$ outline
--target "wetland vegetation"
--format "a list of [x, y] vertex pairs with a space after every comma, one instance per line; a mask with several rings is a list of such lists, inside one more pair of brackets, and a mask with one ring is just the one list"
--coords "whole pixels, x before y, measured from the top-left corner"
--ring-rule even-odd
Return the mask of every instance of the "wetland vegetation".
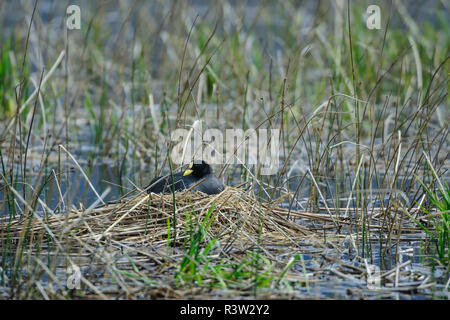
[[[0, 1], [0, 299], [237, 299], [449, 299], [449, 226], [450, 222], [449, 143], [450, 5], [448, 1], [280, 1], [210, 1], [78, 1], [80, 30], [76, 28], [76, 10], [67, 12], [68, 1]], [[276, 130], [278, 139], [267, 139], [266, 147], [277, 144], [276, 174], [264, 174], [262, 164], [251, 157], [262, 151], [247, 140], [215, 151], [222, 155], [231, 150], [233, 156], [211, 166], [226, 186], [222, 193], [209, 195], [191, 190], [162, 194], [147, 193], [143, 188], [155, 177], [185, 170], [192, 154], [185, 151], [199, 133], [202, 145], [209, 146], [214, 141], [204, 133], [213, 128], [224, 133], [227, 129], [254, 130]], [[367, 21], [376, 13], [366, 10], [375, 3], [380, 9], [380, 28], [369, 29]], [[181, 144], [171, 138], [178, 128], [188, 132]], [[181, 145], [182, 163], [173, 160], [172, 151]]]

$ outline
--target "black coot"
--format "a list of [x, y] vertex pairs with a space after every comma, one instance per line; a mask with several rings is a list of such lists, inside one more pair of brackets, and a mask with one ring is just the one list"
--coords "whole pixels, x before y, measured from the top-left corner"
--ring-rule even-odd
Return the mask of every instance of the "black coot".
[[[173, 184], [175, 191], [179, 191], [191, 188], [191, 186], [196, 185], [192, 190], [200, 191], [210, 195], [219, 193], [224, 190], [224, 185], [214, 174], [210, 165], [203, 161], [195, 163], [195, 161], [190, 163], [189, 167], [187, 170], [176, 173], [173, 174]], [[145, 188], [149, 194], [150, 192], [157, 193], [172, 193], [172, 177], [169, 175], [165, 177], [158, 177], [152, 180], [150, 184]], [[202, 179], [204, 181], [198, 184]]]

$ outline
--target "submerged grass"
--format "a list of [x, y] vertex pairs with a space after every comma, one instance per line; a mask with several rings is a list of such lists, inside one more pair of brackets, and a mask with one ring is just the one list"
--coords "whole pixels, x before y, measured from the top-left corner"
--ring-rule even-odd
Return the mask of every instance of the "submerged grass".
[[[428, 165], [437, 184], [437, 192], [432, 191], [423, 181], [416, 177], [419, 182], [422, 186], [430, 202], [434, 205], [436, 210], [430, 211], [432, 210], [426, 208], [421, 204], [419, 205], [422, 211], [426, 213], [426, 217], [421, 217], [422, 223], [417, 219], [413, 217], [407, 212], [404, 212], [422, 229], [423, 229], [430, 238], [435, 247], [435, 252], [438, 257], [438, 261], [446, 267], [449, 272], [450, 264], [450, 258], [449, 254], [450, 242], [450, 189], [447, 182], [442, 183], [426, 154], [424, 154]], [[427, 227], [424, 222], [428, 222], [431, 226]]]

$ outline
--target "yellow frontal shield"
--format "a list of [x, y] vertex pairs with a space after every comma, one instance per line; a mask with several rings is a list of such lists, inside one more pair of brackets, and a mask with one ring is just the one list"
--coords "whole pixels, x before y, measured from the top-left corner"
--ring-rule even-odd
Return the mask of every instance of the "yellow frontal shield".
[[193, 163], [192, 161], [189, 165], [188, 169], [184, 172], [183, 176], [185, 176], [189, 175], [193, 172], [192, 167], [193, 169]]

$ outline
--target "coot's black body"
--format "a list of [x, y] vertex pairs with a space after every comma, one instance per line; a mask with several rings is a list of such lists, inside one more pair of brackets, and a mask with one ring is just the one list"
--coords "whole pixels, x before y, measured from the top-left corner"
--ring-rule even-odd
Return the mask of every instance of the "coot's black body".
[[[191, 163], [187, 170], [176, 173], [173, 174], [173, 185], [172, 182], [172, 178], [170, 175], [163, 177], [158, 177], [152, 180], [150, 184], [145, 188], [149, 194], [151, 192], [156, 193], [171, 193], [174, 187], [175, 192], [187, 189], [195, 185], [192, 190], [200, 191], [210, 195], [219, 193], [224, 190], [224, 185], [214, 174], [210, 165], [203, 161], [200, 163]], [[203, 180], [200, 184], [199, 182]]]

